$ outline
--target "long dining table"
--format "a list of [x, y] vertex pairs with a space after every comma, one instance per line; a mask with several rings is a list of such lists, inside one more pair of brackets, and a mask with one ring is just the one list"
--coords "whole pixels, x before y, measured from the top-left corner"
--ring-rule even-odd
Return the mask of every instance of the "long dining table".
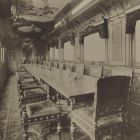
[[54, 68], [52, 68], [45, 66], [38, 65], [26, 64], [25, 67], [28, 72], [33, 76], [44, 81], [47, 84], [63, 95], [68, 98], [70, 98], [81, 95], [93, 93], [96, 93], [97, 88], [97, 84], [98, 78], [84, 75], [81, 75], [79, 76], [72, 72], [65, 70]]

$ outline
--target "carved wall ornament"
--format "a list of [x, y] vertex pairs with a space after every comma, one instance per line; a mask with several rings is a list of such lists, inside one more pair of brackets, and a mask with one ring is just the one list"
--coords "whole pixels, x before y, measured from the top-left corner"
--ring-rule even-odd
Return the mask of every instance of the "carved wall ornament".
[[54, 47], [58, 48], [58, 39], [56, 38], [51, 38], [48, 40], [47, 41], [48, 46], [52, 47], [56, 46]]
[[79, 40], [80, 44], [84, 44], [84, 37], [94, 33], [98, 32], [101, 38], [105, 39], [106, 38], [107, 40], [108, 36], [108, 19], [105, 19], [104, 17], [104, 23], [97, 26], [93, 26], [93, 25], [88, 26], [85, 30], [80, 33], [80, 35]]
[[75, 45], [75, 35], [72, 31], [71, 33], [66, 34], [62, 37], [61, 41], [63, 44], [68, 41], [70, 41], [72, 45]]
[[133, 12], [126, 15], [126, 33], [133, 34], [131, 33], [135, 33], [135, 29], [136, 23], [139, 19], [140, 21], [140, 10], [137, 10]]

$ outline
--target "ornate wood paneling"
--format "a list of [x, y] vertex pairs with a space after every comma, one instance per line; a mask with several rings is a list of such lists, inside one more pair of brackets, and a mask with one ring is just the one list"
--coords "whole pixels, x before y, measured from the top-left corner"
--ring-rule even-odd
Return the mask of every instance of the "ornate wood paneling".
[[93, 25], [88, 26], [85, 30], [80, 33], [80, 37], [79, 40], [80, 44], [84, 44], [84, 37], [94, 33], [99, 32], [100, 37], [103, 38], [108, 38], [108, 19], [104, 19], [104, 23], [97, 26], [91, 26]]
[[75, 34], [72, 32], [65, 34], [64, 35], [61, 40], [61, 41], [63, 44], [68, 41], [70, 41], [72, 45], [75, 45]]
[[116, 23], [113, 25], [113, 61], [118, 61], [116, 62], [120, 61], [119, 62], [123, 60], [122, 52], [123, 54], [122, 45], [122, 22], [121, 21]]

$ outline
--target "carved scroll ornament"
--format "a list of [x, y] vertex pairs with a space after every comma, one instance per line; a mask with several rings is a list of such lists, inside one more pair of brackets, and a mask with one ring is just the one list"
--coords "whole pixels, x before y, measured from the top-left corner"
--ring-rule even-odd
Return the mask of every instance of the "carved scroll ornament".
[[47, 42], [50, 47], [54, 47], [58, 48], [58, 39], [54, 38], [55, 39], [49, 39]]
[[140, 20], [140, 10], [136, 10], [138, 11], [135, 11], [131, 13], [127, 14], [126, 19], [126, 33], [131, 33], [129, 34], [135, 33], [135, 28], [137, 20]]
[[106, 19], [104, 19], [104, 23], [97, 26], [91, 26], [93, 25], [88, 26], [85, 30], [80, 33], [80, 37], [79, 40], [80, 44], [84, 44], [84, 37], [94, 33], [98, 32], [101, 38], [106, 39], [104, 38], [108, 38], [108, 20]]
[[70, 41], [72, 45], [75, 45], [75, 37], [74, 33], [68, 33], [70, 34], [66, 34], [61, 40], [62, 44], [63, 44], [68, 41]]

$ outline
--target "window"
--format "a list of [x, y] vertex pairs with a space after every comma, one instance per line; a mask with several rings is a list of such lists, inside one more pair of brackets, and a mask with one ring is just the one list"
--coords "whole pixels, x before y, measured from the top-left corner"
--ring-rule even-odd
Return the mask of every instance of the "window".
[[55, 60], [58, 60], [58, 48], [55, 48]]
[[100, 38], [99, 33], [95, 33], [90, 35], [89, 35], [84, 38], [84, 60], [87, 61], [105, 61], [105, 40]]
[[136, 30], [135, 34], [136, 32], [136, 39], [135, 37], [136, 41], [135, 42], [137, 43], [135, 44], [136, 46], [135, 54], [136, 56], [135, 55], [136, 62], [140, 62], [140, 38], [139, 40], [140, 34], [140, 21], [139, 19], [136, 23], [136, 27], [135, 32]]
[[69, 41], [65, 43], [64, 44], [64, 60], [74, 60], [75, 59], [74, 50], [75, 50], [73, 45], [72, 45], [70, 41]]
[[54, 58], [52, 57], [54, 57], [53, 53], [54, 55], [53, 49], [54, 48], [50, 47], [50, 59], [53, 60]]

